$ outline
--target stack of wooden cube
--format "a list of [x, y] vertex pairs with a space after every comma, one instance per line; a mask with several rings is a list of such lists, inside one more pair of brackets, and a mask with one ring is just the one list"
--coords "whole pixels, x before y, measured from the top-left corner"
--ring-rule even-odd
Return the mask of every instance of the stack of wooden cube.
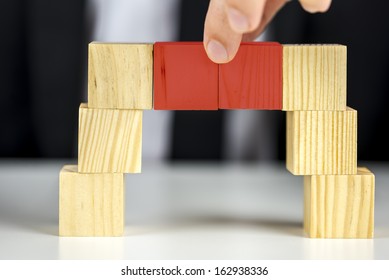
[[152, 109], [153, 45], [149, 44], [136, 45], [128, 44], [106, 44], [92, 43], [89, 48], [88, 91], [88, 103], [80, 105], [79, 114], [78, 157], [78, 166], [65, 166], [60, 173], [59, 226], [59, 235], [64, 236], [122, 236], [124, 227], [124, 211], [125, 203], [124, 196], [125, 190], [124, 173], [141, 173], [142, 127], [142, 115], [144, 109]]
[[152, 44], [131, 44], [93, 43], [89, 44], [88, 103], [80, 105], [79, 118], [79, 149], [78, 166], [65, 166], [60, 172], [59, 232], [60, 236], [122, 236], [124, 227], [124, 173], [139, 173], [141, 169], [142, 133], [142, 112], [149, 109], [162, 110], [207, 110], [230, 109], [274, 110], [287, 111], [287, 169], [295, 175], [304, 175], [304, 227], [309, 237], [338, 238], [369, 238], [373, 237], [374, 213], [374, 175], [365, 168], [357, 168], [357, 112], [346, 106], [346, 47], [338, 45], [281, 45], [277, 43], [243, 43], [234, 61], [223, 65], [214, 64], [208, 59], [201, 42], [167, 42]]
[[293, 175], [304, 175], [304, 228], [309, 237], [320, 238], [372, 238], [374, 229], [374, 176], [367, 168], [357, 167], [357, 111], [346, 106], [347, 79], [346, 70], [347, 60], [346, 47], [338, 45], [307, 46], [291, 45], [285, 45], [283, 49], [283, 108], [287, 113], [287, 168]]

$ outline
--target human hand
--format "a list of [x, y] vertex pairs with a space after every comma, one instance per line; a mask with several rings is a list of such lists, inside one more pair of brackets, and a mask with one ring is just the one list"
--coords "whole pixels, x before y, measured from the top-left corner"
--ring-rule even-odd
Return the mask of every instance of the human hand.
[[[209, 58], [216, 63], [226, 63], [232, 60], [235, 56], [239, 48], [241, 41], [251, 41], [261, 34], [267, 25], [275, 15], [289, 0], [211, 0], [209, 6], [205, 22], [203, 43]], [[331, 0], [298, 0], [305, 10], [311, 13], [320, 12], [324, 12], [328, 10], [331, 4]]]

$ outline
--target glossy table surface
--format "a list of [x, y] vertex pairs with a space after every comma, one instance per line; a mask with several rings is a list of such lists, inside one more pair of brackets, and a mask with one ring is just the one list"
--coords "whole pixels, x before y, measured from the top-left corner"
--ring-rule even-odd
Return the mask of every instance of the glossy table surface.
[[283, 164], [262, 163], [256, 164], [226, 164], [194, 163], [167, 164], [143, 162], [143, 174], [126, 175], [126, 221], [125, 236], [116, 238], [58, 238], [58, 173], [65, 161], [22, 161], [0, 160], [0, 259], [389, 259], [389, 164], [363, 163], [376, 174], [375, 240], [328, 240], [310, 239], [304, 236], [302, 228], [303, 207], [303, 177], [296, 177], [287, 172]]

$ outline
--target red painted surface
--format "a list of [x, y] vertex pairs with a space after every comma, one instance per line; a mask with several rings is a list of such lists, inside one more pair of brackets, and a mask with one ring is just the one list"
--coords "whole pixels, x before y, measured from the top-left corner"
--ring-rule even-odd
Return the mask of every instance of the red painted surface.
[[262, 43], [254, 43], [242, 43], [242, 44], [235, 58], [229, 63], [220, 65], [219, 72], [219, 108], [226, 109], [257, 109], [278, 110], [282, 110], [282, 44], [270, 42]]
[[218, 65], [209, 60], [205, 52], [202, 42], [162, 42], [154, 44], [154, 109], [159, 110], [218, 110]]

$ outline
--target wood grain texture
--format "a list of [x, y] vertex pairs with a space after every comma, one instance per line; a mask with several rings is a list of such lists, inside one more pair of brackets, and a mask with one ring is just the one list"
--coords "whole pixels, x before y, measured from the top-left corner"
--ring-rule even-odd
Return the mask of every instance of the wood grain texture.
[[347, 50], [346, 46], [340, 45], [283, 45], [283, 111], [311, 110], [346, 110], [347, 76]]
[[365, 168], [358, 168], [358, 173], [355, 175], [317, 175], [304, 177], [304, 229], [310, 238], [372, 238], [374, 234], [374, 204], [375, 182], [374, 174]]
[[141, 169], [142, 131], [142, 110], [97, 109], [87, 107], [87, 104], [81, 104], [79, 111], [79, 139], [78, 146], [79, 172], [84, 173], [139, 173]]
[[202, 42], [159, 42], [154, 44], [154, 109], [159, 110], [218, 110], [218, 65], [212, 62], [207, 56]]
[[349, 107], [346, 111], [301, 111], [287, 112], [287, 154], [286, 158], [287, 168], [293, 175], [317, 175], [350, 174], [356, 174], [357, 170], [357, 112]]
[[76, 165], [65, 165], [60, 173], [59, 208], [59, 236], [119, 236], [123, 235], [124, 223], [124, 175], [119, 173], [113, 174], [106, 173], [96, 174], [84, 174], [78, 173]]
[[242, 43], [236, 56], [231, 62], [219, 65], [219, 108], [226, 109], [251, 109], [282, 110], [282, 45], [274, 42], [252, 42], [250, 43]]
[[133, 109], [152, 109], [153, 83], [153, 44], [130, 44], [108, 43], [101, 43], [91, 42], [89, 46], [88, 88], [88, 104], [90, 108]]

